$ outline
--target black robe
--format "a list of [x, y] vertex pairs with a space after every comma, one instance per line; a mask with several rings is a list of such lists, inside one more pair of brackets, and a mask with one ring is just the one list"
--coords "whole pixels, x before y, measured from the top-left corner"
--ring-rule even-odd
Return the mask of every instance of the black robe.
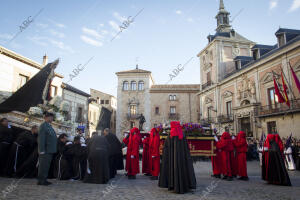
[[33, 151], [22, 165], [18, 168], [16, 173], [17, 177], [22, 178], [33, 178], [37, 177], [38, 171], [38, 159], [39, 155], [38, 153], [38, 149], [37, 144]]
[[278, 145], [274, 140], [271, 140], [270, 143], [269, 155], [268, 168], [268, 176], [267, 181], [272, 184], [276, 184], [280, 185], [291, 186], [291, 184], [289, 176], [285, 166], [285, 164]]
[[36, 143], [36, 136], [29, 131], [26, 131], [19, 134], [18, 135], [16, 139], [12, 144], [9, 151], [7, 163], [5, 171], [5, 175], [10, 177], [16, 173], [18, 169], [28, 157], [34, 150]]
[[80, 144], [72, 144], [71, 146], [70, 144], [67, 154], [72, 157], [71, 158], [70, 163], [71, 161], [72, 170], [73, 174], [72, 179], [77, 180], [83, 180], [85, 175], [87, 162], [87, 147], [83, 146]]
[[5, 127], [1, 125], [0, 126], [0, 174], [2, 177], [5, 173], [6, 165], [8, 159], [8, 155], [10, 148], [11, 145], [13, 141], [13, 132], [11, 128]]
[[109, 154], [110, 154], [109, 158], [110, 174], [110, 178], [114, 178], [117, 173], [117, 170], [123, 170], [124, 168], [123, 158], [122, 149], [122, 145], [118, 138], [114, 134], [110, 133], [109, 134], [105, 136], [110, 146], [110, 150]]
[[84, 182], [86, 183], [90, 183], [105, 184], [109, 181], [110, 177], [109, 164], [109, 145], [106, 138], [103, 136], [96, 136], [91, 139], [91, 140], [88, 147], [88, 166], [87, 170], [85, 174]]
[[160, 175], [159, 180], [159, 184], [158, 182], [159, 187], [167, 188], [174, 191], [174, 192], [183, 194], [187, 192], [191, 189], [196, 189], [196, 180], [194, 171], [193, 164], [188, 145], [186, 141], [185, 136], [181, 141], [177, 136], [172, 138], [168, 137], [165, 142], [165, 146], [164, 146], [162, 159]]
[[70, 145], [67, 145], [59, 140], [57, 142], [57, 151], [58, 151], [54, 158], [53, 175], [56, 179], [61, 180], [67, 180], [71, 178], [72, 176], [72, 166], [70, 160], [71, 162], [72, 156], [70, 155], [68, 155], [68, 150]]

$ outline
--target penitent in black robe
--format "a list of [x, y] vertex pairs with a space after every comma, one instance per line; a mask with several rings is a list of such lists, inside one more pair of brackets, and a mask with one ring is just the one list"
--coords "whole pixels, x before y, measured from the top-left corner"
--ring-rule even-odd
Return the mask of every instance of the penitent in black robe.
[[53, 175], [56, 179], [61, 180], [67, 180], [71, 178], [72, 176], [72, 169], [71, 162], [70, 162], [72, 158], [69, 154], [68, 156], [68, 150], [70, 145], [67, 145], [61, 141], [58, 140], [57, 145], [57, 154], [55, 155], [53, 163], [54, 163], [53, 170]]
[[85, 175], [87, 162], [87, 147], [80, 144], [71, 144], [67, 152], [67, 154], [71, 156], [72, 158], [71, 162], [72, 170], [73, 174], [72, 179], [77, 180], [83, 180]]
[[84, 180], [85, 183], [90, 183], [105, 184], [109, 181], [110, 177], [109, 166], [109, 144], [104, 136], [96, 136], [91, 139], [91, 140], [88, 147], [88, 165]]
[[166, 139], [163, 151], [161, 168], [159, 180], [158, 187], [167, 188], [175, 192], [182, 194], [187, 192], [191, 189], [196, 189], [196, 180], [194, 171], [193, 164], [189, 149], [185, 137], [181, 140], [178, 139], [178, 135], [172, 138], [169, 137]]
[[6, 165], [8, 159], [8, 155], [10, 148], [11, 145], [13, 141], [13, 132], [11, 128], [5, 127], [1, 125], [0, 126], [0, 174], [2, 177], [5, 173]]
[[105, 136], [110, 146], [109, 166], [110, 168], [110, 178], [114, 178], [117, 173], [117, 170], [123, 170], [124, 168], [123, 158], [122, 149], [122, 145], [118, 138], [114, 134], [110, 133], [109, 134]]
[[28, 157], [33, 151], [35, 147], [36, 143], [36, 136], [29, 131], [26, 131], [19, 134], [18, 135], [16, 139], [12, 144], [9, 151], [8, 155], [7, 166], [6, 164], [5, 174], [6, 176], [10, 177], [15, 174], [21, 165], [25, 162]]
[[37, 177], [38, 169], [38, 156], [39, 158], [37, 143], [33, 151], [28, 157], [17, 170], [16, 175], [20, 178], [33, 178]]
[[274, 140], [271, 140], [270, 143], [271, 149], [270, 147], [269, 152], [268, 171], [268, 176], [267, 180], [269, 183], [276, 184], [280, 185], [291, 186], [291, 184], [289, 176], [285, 166], [285, 164], [278, 145]]

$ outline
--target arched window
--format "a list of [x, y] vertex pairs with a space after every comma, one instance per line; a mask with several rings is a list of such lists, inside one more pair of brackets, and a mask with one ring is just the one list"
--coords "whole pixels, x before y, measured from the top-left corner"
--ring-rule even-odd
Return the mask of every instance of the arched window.
[[138, 90], [144, 90], [144, 82], [143, 81], [139, 81], [138, 86]]
[[169, 101], [176, 101], [176, 95], [169, 95]]
[[136, 90], [137, 89], [136, 82], [137, 81], [132, 81], [131, 84], [131, 90]]
[[129, 85], [128, 81], [124, 81], [123, 84], [123, 90], [128, 90], [129, 89]]

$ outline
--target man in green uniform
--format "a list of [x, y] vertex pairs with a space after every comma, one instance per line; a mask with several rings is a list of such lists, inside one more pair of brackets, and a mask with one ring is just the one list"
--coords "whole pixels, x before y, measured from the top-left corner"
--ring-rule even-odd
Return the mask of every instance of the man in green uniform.
[[38, 139], [39, 162], [38, 175], [38, 185], [44, 185], [46, 186], [51, 184], [51, 182], [48, 182], [47, 179], [48, 174], [52, 159], [53, 155], [53, 154], [57, 152], [57, 137], [55, 132], [51, 125], [51, 121], [52, 122], [54, 117], [53, 113], [45, 112], [44, 115], [44, 119], [45, 121], [41, 124], [39, 128]]

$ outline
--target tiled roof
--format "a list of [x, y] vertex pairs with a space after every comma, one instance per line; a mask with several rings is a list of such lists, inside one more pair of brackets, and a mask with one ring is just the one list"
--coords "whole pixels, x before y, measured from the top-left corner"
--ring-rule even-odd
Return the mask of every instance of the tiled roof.
[[151, 73], [151, 71], [149, 71], [141, 69], [132, 69], [134, 70], [129, 70], [117, 72], [116, 74], [133, 73]]

